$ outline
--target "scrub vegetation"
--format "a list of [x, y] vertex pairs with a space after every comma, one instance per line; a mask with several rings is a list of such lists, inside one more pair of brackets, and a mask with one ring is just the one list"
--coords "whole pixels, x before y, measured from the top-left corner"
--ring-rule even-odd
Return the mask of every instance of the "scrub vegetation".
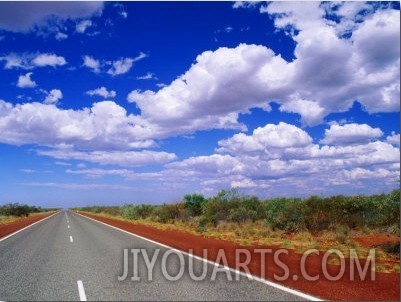
[[27, 217], [32, 214], [45, 212], [57, 210], [58, 209], [46, 209], [39, 207], [34, 206], [30, 206], [26, 204], [12, 203], [7, 203], [7, 204], [0, 206], [0, 224], [8, 223], [16, 220], [20, 218], [21, 217]]
[[[216, 196], [208, 198], [196, 193], [185, 195], [182, 201], [170, 204], [157, 205], [141, 204], [126, 204], [120, 207], [96, 206], [78, 208], [74, 210], [108, 216], [147, 225], [161, 229], [169, 229], [187, 232], [210, 238], [233, 241], [241, 245], [278, 245], [301, 252], [311, 248], [321, 249], [338, 248], [346, 253], [351, 248], [355, 248], [363, 252], [370, 248], [377, 248], [379, 257], [394, 260], [399, 265], [400, 207], [400, 189], [385, 194], [366, 196], [361, 195], [353, 196], [338, 195], [329, 197], [311, 196], [307, 198], [276, 198], [261, 200], [257, 196], [243, 195], [238, 189], [221, 190]], [[363, 244], [361, 238], [368, 236], [375, 239], [375, 234], [382, 240], [369, 244]]]

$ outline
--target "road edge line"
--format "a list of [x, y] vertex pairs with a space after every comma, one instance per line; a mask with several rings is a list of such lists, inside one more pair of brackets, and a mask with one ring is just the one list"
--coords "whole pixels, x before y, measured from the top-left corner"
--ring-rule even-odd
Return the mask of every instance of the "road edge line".
[[42, 219], [31, 224], [21, 229], [2, 238], [0, 238], [0, 242], [1, 242], [17, 234], [18, 233], [23, 231], [28, 228], [45, 220], [61, 212], [62, 211], [59, 211], [55, 213]]
[[[252, 274], [248, 274], [244, 272], [239, 271], [230, 267], [224, 266], [225, 269], [240, 275], [272, 287], [283, 291], [311, 301], [324, 301], [323, 299], [307, 294], [297, 290], [292, 289], [277, 283], [273, 282]], [[76, 212], [71, 212], [85, 218], [89, 219], [107, 226], [123, 232], [136, 237], [158, 245], [180, 253], [185, 255], [210, 264], [215, 266], [219, 266], [220, 264], [193, 254], [188, 253], [167, 245], [139, 235], [130, 232], [119, 228], [114, 226], [92, 218], [88, 217]]]

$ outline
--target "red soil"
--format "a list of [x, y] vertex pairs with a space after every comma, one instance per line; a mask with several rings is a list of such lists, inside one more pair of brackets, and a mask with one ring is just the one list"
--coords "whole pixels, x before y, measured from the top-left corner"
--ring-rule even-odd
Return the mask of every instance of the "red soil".
[[[230, 267], [236, 268], [235, 250], [244, 248], [250, 252], [252, 261], [247, 267], [253, 275], [261, 276], [261, 252], [257, 253], [254, 249], [272, 249], [269, 253], [265, 254], [265, 263], [266, 279], [323, 299], [334, 300], [373, 300], [400, 301], [400, 273], [385, 273], [375, 272], [372, 279], [370, 263], [366, 275], [362, 278], [363, 274], [358, 273], [358, 268], [354, 266], [354, 281], [350, 277], [350, 260], [345, 258], [345, 269], [344, 274], [340, 274], [340, 265], [323, 264], [327, 268], [326, 272], [333, 277], [342, 276], [339, 280], [331, 281], [325, 277], [322, 267], [323, 258], [326, 251], [320, 251], [319, 255], [311, 254], [306, 258], [305, 266], [301, 266], [302, 255], [290, 250], [285, 250], [275, 246], [241, 246], [227, 241], [201, 237], [187, 233], [169, 230], [163, 230], [119, 220], [87, 214], [84, 215], [103, 222], [178, 249], [187, 252], [192, 249], [194, 254], [203, 257], [203, 249], [207, 249], [207, 258], [215, 262], [219, 249], [223, 249]], [[301, 267], [304, 267], [309, 276], [320, 276], [315, 282], [307, 280], [308, 275], [302, 274]], [[280, 282], [277, 278], [285, 275], [285, 268], [288, 268], [289, 276]], [[365, 260], [359, 259], [361, 269], [365, 268]], [[241, 263], [245, 261], [245, 256], [242, 252]], [[274, 256], [278, 256], [279, 261], [274, 261]]]
[[370, 235], [357, 236], [352, 238], [361, 246], [364, 247], [372, 247], [383, 244], [390, 243], [399, 243], [401, 238], [393, 235], [381, 234], [368, 234]]
[[53, 214], [55, 213], [53, 212], [47, 212], [49, 213], [44, 213], [38, 214], [31, 216], [20, 218], [19, 219], [8, 223], [2, 224], [0, 224], [0, 239], [15, 232], [40, 220]]

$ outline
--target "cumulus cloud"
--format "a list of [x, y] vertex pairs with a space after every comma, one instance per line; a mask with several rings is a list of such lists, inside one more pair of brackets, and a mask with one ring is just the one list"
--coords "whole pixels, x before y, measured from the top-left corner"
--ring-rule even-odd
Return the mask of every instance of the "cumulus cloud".
[[97, 95], [102, 97], [106, 99], [107, 98], [113, 98], [116, 96], [116, 92], [113, 90], [109, 91], [104, 87], [102, 85], [102, 87], [92, 90], [87, 91], [86, 94], [87, 94], [91, 96]]
[[92, 57], [87, 55], [83, 57], [83, 66], [84, 66], [90, 69], [95, 73], [99, 73], [101, 65], [99, 60], [96, 60]]
[[[289, 2], [271, 2], [263, 11], [274, 17], [276, 27], [285, 30], [290, 30], [293, 38], [296, 43], [295, 54], [297, 59], [293, 62], [295, 70], [294, 80], [293, 84], [300, 98], [317, 102], [323, 109], [321, 119], [330, 112], [347, 111], [357, 99], [370, 112], [386, 112], [399, 110], [399, 51], [400, 32], [399, 28], [400, 16], [399, 11], [383, 7], [374, 12], [373, 4], [355, 5], [354, 9], [340, 10], [338, 18], [345, 14], [348, 20], [353, 19], [353, 24], [350, 28], [351, 37], [347, 40], [338, 34], [337, 27], [343, 26], [322, 17], [327, 13], [337, 15], [336, 10], [331, 10], [327, 7], [316, 2], [305, 4]], [[288, 112], [298, 111], [291, 104], [286, 104]], [[377, 36], [379, 40], [372, 41], [371, 36]], [[344, 7], [349, 8], [349, 4], [344, 3]], [[293, 29], [300, 31], [295, 35]]]
[[235, 154], [240, 154], [244, 152], [267, 152], [272, 148], [301, 148], [311, 144], [312, 138], [304, 131], [293, 125], [281, 122], [278, 125], [268, 124], [263, 127], [259, 127], [253, 131], [252, 135], [246, 135], [243, 133], [236, 134], [231, 138], [223, 140], [218, 143], [221, 148], [218, 149], [219, 152], [229, 152]]
[[32, 60], [33, 65], [38, 67], [51, 66], [53, 67], [58, 66], [62, 66], [66, 64], [67, 63], [64, 57], [58, 56], [57, 56], [54, 54], [41, 54], [37, 56]]
[[[111, 101], [106, 101], [94, 103], [91, 108], [85, 108], [76, 111], [57, 108], [54, 104], [30, 103], [13, 105], [0, 99], [0, 142], [14, 145], [35, 144], [46, 146], [56, 146], [60, 144], [72, 144], [76, 147], [85, 150], [126, 150], [136, 148], [148, 148], [156, 145], [152, 139], [152, 129], [141, 123], [136, 116], [127, 113], [124, 108]], [[52, 96], [56, 98], [62, 94], [55, 91]]]
[[56, 40], [60, 41], [63, 40], [67, 39], [68, 37], [68, 35], [64, 33], [60, 32], [57, 32], [55, 36]]
[[[369, 138], [380, 138], [380, 132], [375, 128], [356, 127], [359, 131], [366, 134], [358, 136], [354, 132], [354, 145], [327, 145], [322, 142], [318, 144], [314, 143], [308, 133], [293, 125], [281, 123], [277, 125], [270, 124], [255, 129], [251, 135], [236, 134], [230, 138], [219, 141], [218, 154], [194, 157], [165, 165], [168, 169], [162, 172], [164, 177], [179, 180], [182, 175], [187, 175], [186, 182], [200, 183], [204, 191], [216, 192], [222, 188], [228, 188], [234, 186], [240, 187], [248, 193], [266, 196], [266, 189], [277, 195], [298, 195], [322, 194], [335, 194], [340, 186], [342, 192], [353, 194], [359, 190], [359, 185], [363, 192], [370, 188], [369, 181], [374, 181], [375, 187], [372, 193], [382, 190], [397, 186], [399, 179], [399, 148], [386, 141], [369, 141]], [[395, 140], [397, 135], [393, 134], [389, 141]]]
[[242, 44], [233, 49], [222, 47], [213, 52], [208, 50], [197, 57], [195, 62], [187, 72], [179, 77], [169, 85], [156, 92], [152, 91], [143, 91], [133, 90], [128, 97], [128, 101], [135, 102], [141, 110], [143, 116], [155, 123], [175, 128], [179, 120], [181, 127], [192, 129], [229, 128], [243, 129], [245, 127], [237, 122], [239, 112], [246, 112], [249, 107], [256, 107], [271, 110], [267, 104], [268, 96], [274, 97], [280, 95], [281, 87], [277, 87], [276, 81], [269, 81], [268, 75], [274, 74], [276, 78], [285, 82], [290, 73], [286, 67], [286, 62], [280, 57], [275, 56], [271, 50], [262, 46]]
[[205, 156], [191, 157], [180, 162], [176, 162], [166, 165], [167, 168], [190, 172], [189, 173], [188, 176], [196, 174], [199, 175], [212, 177], [213, 175], [218, 177], [219, 176], [237, 174], [243, 171], [244, 167], [242, 163], [234, 157], [228, 155], [214, 154], [209, 156]]
[[344, 145], [347, 144], [358, 144], [371, 141], [380, 137], [384, 134], [379, 128], [373, 128], [366, 124], [357, 124], [353, 123], [342, 125], [334, 124], [330, 126], [330, 128], [325, 130], [325, 137], [320, 141], [324, 144]]
[[114, 76], [126, 73], [130, 70], [133, 64], [134, 60], [131, 58], [123, 58], [119, 60], [117, 60], [112, 62], [112, 67], [106, 72], [109, 74], [113, 76]]
[[37, 67], [44, 67], [49, 66], [53, 67], [62, 66], [68, 63], [67, 62], [64, 57], [53, 54], [48, 53], [30, 54], [25, 54], [21, 55], [14, 53], [12, 53], [5, 56], [0, 57], [0, 61], [5, 61], [4, 69], [8, 69], [19, 68], [27, 70], [33, 69]]
[[30, 72], [24, 75], [20, 75], [18, 79], [17, 86], [21, 88], [33, 88], [37, 86], [36, 82], [31, 79], [32, 72]]
[[30, 63], [30, 59], [25, 56], [20, 56], [14, 53], [12, 53], [5, 56], [0, 57], [0, 61], [5, 61], [5, 63], [4, 68], [7, 69], [17, 68], [30, 69], [32, 68]]
[[[338, 24], [325, 17], [329, 13], [334, 14], [335, 10], [315, 2], [300, 3], [294, 2], [272, 2], [261, 7], [261, 12], [268, 14], [273, 19], [278, 30], [287, 31], [296, 44], [294, 55], [296, 60], [288, 62], [265, 46], [242, 44], [234, 48], [221, 47], [214, 51], [206, 51], [199, 55], [191, 68], [168, 85], [157, 91], [145, 91], [133, 90], [128, 96], [128, 101], [136, 103], [145, 118], [153, 123], [173, 128], [178, 124], [193, 131], [214, 128], [227, 128], [242, 129], [236, 117], [251, 108], [262, 108], [269, 111], [269, 104], [272, 100], [278, 103], [281, 111], [298, 113], [304, 125], [313, 126], [322, 123], [327, 115], [334, 112], [344, 112], [350, 109], [355, 101], [360, 102], [369, 113], [398, 111], [400, 107], [399, 73], [400, 15], [398, 10], [382, 7], [360, 15], [360, 8], [341, 13], [353, 19], [352, 34], [348, 39], [340, 36], [337, 28]], [[379, 42], [371, 40], [372, 32], [377, 33]], [[221, 117], [229, 115], [233, 117], [224, 123]]]
[[59, 100], [63, 97], [61, 90], [57, 89], [53, 89], [49, 92], [48, 92], [45, 98], [44, 103], [47, 104], [57, 104]]
[[[27, 32], [37, 26], [46, 26], [46, 22], [51, 18], [57, 18], [61, 20], [72, 20], [92, 16], [101, 13], [104, 5], [103, 2], [97, 2], [93, 1], [87, 2], [22, 2], [0, 2], [0, 28], [15, 32]], [[24, 16], [22, 17], [15, 17], [17, 16]]]
[[386, 141], [389, 143], [393, 145], [400, 146], [400, 134], [397, 134], [393, 131], [390, 136], [389, 135], [386, 139]]
[[[368, 182], [373, 180], [377, 190], [396, 186], [399, 179], [399, 134], [393, 133], [385, 138], [381, 129], [364, 124], [333, 124], [327, 129], [321, 142], [313, 142], [307, 127], [301, 128], [287, 123], [267, 124], [247, 133], [247, 127], [239, 122], [239, 115], [255, 108], [271, 111], [270, 101], [277, 102], [280, 112], [292, 112], [300, 115], [303, 126], [324, 125], [324, 117], [331, 113], [347, 111], [357, 99], [369, 113], [399, 111], [399, 10], [369, 4], [272, 2], [261, 6], [260, 10], [274, 20], [276, 28], [286, 32], [295, 43], [294, 61], [287, 61], [266, 46], [241, 44], [234, 48], [223, 47], [199, 54], [190, 68], [169, 84], [156, 91], [133, 90], [126, 99], [138, 107], [140, 115], [129, 114], [123, 107], [111, 101], [95, 102], [91, 107], [77, 110], [56, 108], [54, 100], [46, 104], [39, 103], [13, 104], [0, 100], [0, 142], [14, 145], [33, 144], [41, 146], [37, 154], [63, 160], [74, 160], [106, 165], [137, 167], [154, 164], [163, 166], [158, 172], [135, 173], [126, 169], [69, 169], [68, 173], [93, 177], [116, 175], [126, 178], [156, 181], [164, 180], [165, 185], [184, 185], [188, 182], [197, 183], [206, 193], [233, 185], [252, 190], [273, 190], [277, 194], [292, 195], [321, 193], [330, 194], [335, 187], [348, 188], [353, 195], [359, 186], [369, 187]], [[157, 146], [154, 140], [215, 128], [220, 129], [237, 129], [241, 132], [219, 141], [213, 154], [180, 159], [173, 153], [142, 150]], [[106, 73], [115, 76], [129, 72], [136, 62], [148, 56], [141, 52], [136, 58], [122, 57], [116, 60], [99, 60], [87, 55], [83, 57], [83, 65], [95, 73]], [[46, 66], [62, 66], [62, 57], [52, 54], [19, 55], [11, 54], [0, 58], [5, 63], [4, 68], [30, 69]], [[87, 91], [87, 95], [97, 95], [107, 98], [115, 96], [115, 92], [102, 87]], [[234, 8], [245, 8], [250, 5], [235, 3]], [[28, 72], [24, 79], [32, 81]], [[372, 32], [377, 39], [372, 41]], [[339, 22], [332, 22], [335, 16]]]
[[90, 27], [91, 25], [92, 27], [92, 21], [90, 20], [83, 20], [78, 23], [77, 22], [76, 28], [76, 32], [81, 33], [81, 34], [85, 33], [86, 29]]

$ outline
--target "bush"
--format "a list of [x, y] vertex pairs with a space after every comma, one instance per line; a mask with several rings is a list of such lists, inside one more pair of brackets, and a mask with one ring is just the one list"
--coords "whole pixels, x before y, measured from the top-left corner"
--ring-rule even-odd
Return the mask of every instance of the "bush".
[[228, 221], [230, 221], [239, 223], [243, 223], [247, 221], [247, 220], [251, 220], [253, 222], [255, 221], [257, 216], [257, 212], [253, 210], [247, 208], [243, 206], [238, 207], [238, 208], [229, 210], [229, 214], [227, 218]]
[[264, 213], [262, 204], [258, 198], [254, 196], [242, 196], [237, 189], [232, 189], [227, 191], [225, 190], [220, 191], [216, 196], [209, 199], [202, 204], [203, 223], [212, 223], [217, 225], [218, 221], [229, 221], [238, 223], [242, 223], [249, 220], [253, 222], [264, 217]]
[[31, 207], [27, 205], [21, 205], [17, 203], [11, 203], [7, 204], [3, 205], [5, 206], [0, 207], [0, 213], [1, 215], [10, 216], [20, 216], [18, 217], [24, 216], [28, 216], [31, 212], [32, 210], [36, 211], [37, 210], [35, 207]]
[[127, 205], [122, 206], [121, 211], [121, 215], [123, 218], [130, 219], [137, 219], [137, 213], [135, 205], [129, 204]]
[[188, 211], [188, 215], [192, 217], [201, 215], [202, 213], [202, 206], [205, 202], [206, 200], [202, 194], [186, 194], [184, 197], [185, 203], [185, 207]]
[[141, 218], [144, 219], [149, 217], [153, 214], [154, 210], [154, 207], [155, 206], [142, 204], [136, 207], [136, 214], [137, 218]]
[[183, 220], [185, 216], [184, 212], [186, 212], [184, 208], [183, 203], [179, 203], [177, 204], [164, 204], [159, 208], [157, 212], [159, 219], [160, 222], [165, 223], [171, 222], [175, 220], [175, 219], [179, 219]]
[[265, 203], [265, 223], [270, 226], [273, 230], [278, 229], [290, 232], [299, 232], [305, 229], [305, 218], [304, 211], [303, 207], [305, 206], [302, 200], [298, 199], [276, 198], [278, 199], [273, 199]]

